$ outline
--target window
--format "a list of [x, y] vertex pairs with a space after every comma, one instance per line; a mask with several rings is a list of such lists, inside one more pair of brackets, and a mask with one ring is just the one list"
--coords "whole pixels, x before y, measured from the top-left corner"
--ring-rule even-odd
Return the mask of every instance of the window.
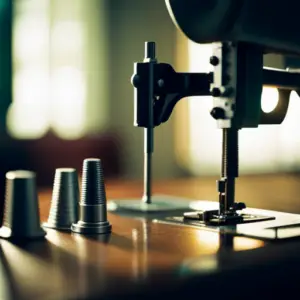
[[99, 1], [65, 0], [16, 0], [14, 7], [13, 48], [13, 64], [14, 68], [13, 85], [13, 103], [10, 107], [7, 120], [9, 132], [15, 138], [35, 139], [43, 136], [51, 129], [58, 136], [65, 139], [76, 139], [93, 130], [101, 130], [106, 121], [106, 103], [107, 99], [103, 69], [105, 69], [105, 48], [105, 19], [100, 8], [101, 4]]

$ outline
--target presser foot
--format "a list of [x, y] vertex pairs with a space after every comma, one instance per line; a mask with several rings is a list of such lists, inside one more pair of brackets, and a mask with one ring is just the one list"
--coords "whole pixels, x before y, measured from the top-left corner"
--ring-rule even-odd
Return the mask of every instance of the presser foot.
[[199, 221], [199, 223], [206, 225], [219, 226], [232, 225], [248, 223], [255, 222], [272, 220], [276, 218], [272, 217], [251, 214], [247, 214], [242, 212], [231, 211], [223, 214], [219, 214], [219, 210], [208, 210], [210, 211], [205, 211], [187, 212], [183, 214], [183, 221], [188, 223], [191, 221]]

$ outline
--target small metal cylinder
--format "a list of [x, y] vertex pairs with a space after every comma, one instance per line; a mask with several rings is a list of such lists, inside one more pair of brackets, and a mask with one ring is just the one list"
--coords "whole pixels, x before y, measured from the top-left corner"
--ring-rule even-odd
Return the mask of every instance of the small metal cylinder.
[[225, 189], [224, 210], [229, 212], [230, 207], [232, 207], [235, 201], [235, 178], [238, 177], [238, 130], [234, 128], [228, 129], [223, 129], [223, 138], [222, 161], [222, 176], [226, 181]]
[[102, 167], [101, 160], [96, 158], [91, 158], [89, 159], [85, 159], [83, 163], [82, 180], [82, 192], [80, 202], [82, 204], [91, 204], [89, 205], [106, 204], [106, 196], [104, 182], [104, 176]]
[[81, 203], [80, 206], [80, 220], [86, 223], [97, 223], [106, 222], [107, 220], [106, 206], [104, 204], [92, 205], [86, 205]]
[[78, 208], [79, 196], [78, 175], [76, 169], [70, 168], [58, 168], [55, 172], [50, 212], [47, 222], [43, 224], [44, 227], [59, 230], [63, 230], [70, 231], [73, 223], [78, 221]]
[[238, 157], [238, 130], [234, 128], [230, 128], [232, 129], [223, 129], [223, 134], [222, 147], [223, 145], [222, 154], [222, 177], [227, 178], [234, 177], [232, 178], [238, 177], [238, 168], [239, 164]]
[[34, 172], [23, 170], [21, 170], [6, 172], [6, 188], [5, 207], [3, 225], [0, 230], [0, 237], [9, 239], [22, 240], [36, 239], [43, 238], [47, 233], [41, 228], [40, 223], [39, 207], [36, 183], [36, 175]]
[[155, 42], [145, 42], [145, 59], [155, 59], [156, 57], [156, 46]]
[[82, 181], [82, 189], [81, 199], [79, 205], [79, 221], [73, 224], [71, 228], [73, 232], [85, 234], [102, 234], [111, 232], [111, 224], [108, 222], [107, 217], [106, 194], [105, 189], [103, 169], [102, 167], [101, 160], [96, 158], [90, 158], [84, 160], [83, 164]]

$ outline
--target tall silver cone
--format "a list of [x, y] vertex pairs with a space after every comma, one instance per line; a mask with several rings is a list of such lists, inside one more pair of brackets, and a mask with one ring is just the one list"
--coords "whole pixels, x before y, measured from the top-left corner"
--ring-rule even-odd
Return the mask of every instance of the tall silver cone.
[[49, 216], [47, 222], [43, 224], [44, 227], [49, 228], [66, 231], [71, 230], [71, 225], [78, 220], [78, 210], [79, 194], [78, 175], [76, 169], [70, 168], [58, 168], [55, 172], [55, 176], [54, 180], [52, 198]]
[[0, 230], [0, 237], [11, 239], [32, 239], [43, 238], [46, 233], [41, 227], [40, 220], [38, 198], [36, 184], [36, 176], [34, 172], [23, 170], [18, 170], [16, 171], [11, 171], [6, 174], [6, 186], [5, 207], [3, 225]]
[[104, 180], [104, 175], [101, 160], [96, 158], [84, 159], [83, 166], [82, 178], [81, 199], [79, 205], [79, 222], [72, 224], [72, 231], [77, 233], [88, 234], [94, 234], [111, 233], [111, 225], [107, 219], [107, 213], [106, 196]]

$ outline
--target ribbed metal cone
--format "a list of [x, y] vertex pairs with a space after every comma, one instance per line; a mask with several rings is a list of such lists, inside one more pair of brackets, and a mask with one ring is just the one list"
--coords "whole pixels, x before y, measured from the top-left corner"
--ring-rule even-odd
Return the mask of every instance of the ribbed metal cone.
[[5, 207], [3, 225], [0, 230], [0, 237], [12, 239], [35, 239], [44, 237], [46, 233], [41, 227], [40, 222], [38, 198], [36, 184], [36, 176], [34, 172], [23, 170], [18, 170], [16, 171], [11, 171], [6, 174], [6, 184]]
[[77, 223], [73, 223], [71, 229], [73, 232], [86, 234], [102, 234], [111, 232], [111, 224], [107, 220], [107, 215], [106, 196], [103, 170], [101, 160], [96, 158], [89, 158], [84, 160], [83, 164], [82, 181], [81, 194], [81, 198], [79, 204], [79, 220]]
[[90, 158], [84, 160], [83, 164], [82, 179], [82, 185], [81, 198], [80, 203], [89, 205], [106, 204], [106, 195], [104, 181], [104, 177], [102, 165], [101, 160], [97, 158]]
[[79, 196], [78, 175], [76, 169], [70, 168], [59, 168], [55, 170], [55, 174], [51, 204], [49, 216], [47, 222], [42, 225], [47, 228], [51, 228], [59, 230], [70, 230], [72, 224], [78, 220], [78, 208]]

